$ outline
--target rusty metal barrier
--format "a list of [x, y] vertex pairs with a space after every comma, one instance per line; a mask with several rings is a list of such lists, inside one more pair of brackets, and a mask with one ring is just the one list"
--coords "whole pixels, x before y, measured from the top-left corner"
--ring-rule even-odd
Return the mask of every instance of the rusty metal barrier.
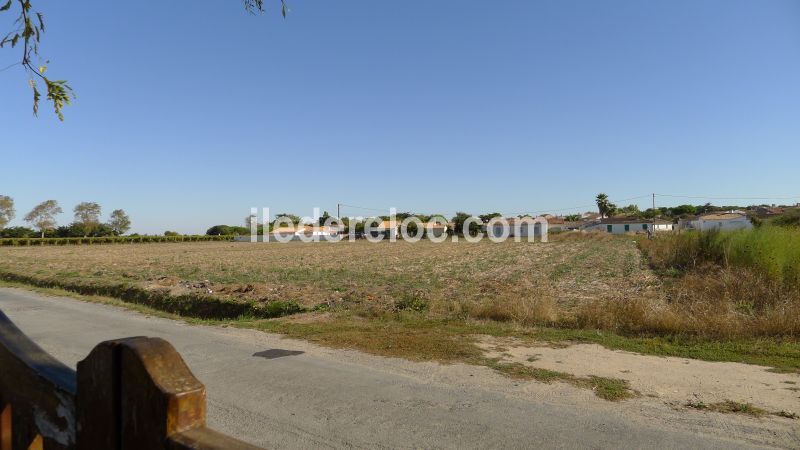
[[4, 313], [0, 310], [0, 450], [113, 449], [139, 449], [255, 450], [259, 448], [206, 428], [206, 394], [204, 385], [194, 377], [178, 352], [166, 341], [159, 338], [135, 337], [102, 342], [73, 370], [46, 353], [15, 326]]

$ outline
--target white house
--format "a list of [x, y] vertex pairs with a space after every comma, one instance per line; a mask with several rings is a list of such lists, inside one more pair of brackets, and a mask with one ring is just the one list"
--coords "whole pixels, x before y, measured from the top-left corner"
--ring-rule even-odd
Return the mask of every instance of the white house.
[[748, 217], [744, 214], [739, 212], [727, 212], [725, 213], [718, 213], [702, 215], [694, 218], [683, 221], [683, 228], [704, 231], [715, 230], [726, 231], [744, 229], [750, 229], [754, 227]]
[[[508, 226], [508, 237], [519, 237], [540, 236], [542, 223], [547, 220], [548, 224], [547, 231], [551, 230], [548, 219], [544, 217], [531, 218], [533, 217], [513, 218], [504, 218]], [[483, 230], [489, 237], [502, 238], [504, 231], [504, 221], [492, 219], [489, 223], [483, 225]], [[564, 224], [563, 219], [560, 219], [559, 230]]]
[[330, 226], [332, 227], [324, 226], [306, 225], [302, 228], [297, 230], [295, 234], [299, 236], [300, 235], [310, 236], [333, 237], [339, 234], [340, 228], [336, 226]]
[[598, 232], [603, 232], [615, 234], [638, 233], [646, 233], [649, 231], [664, 232], [673, 230], [673, 223], [668, 221], [657, 219], [654, 224], [653, 220], [633, 218], [606, 218], [590, 223], [583, 227], [583, 231]]

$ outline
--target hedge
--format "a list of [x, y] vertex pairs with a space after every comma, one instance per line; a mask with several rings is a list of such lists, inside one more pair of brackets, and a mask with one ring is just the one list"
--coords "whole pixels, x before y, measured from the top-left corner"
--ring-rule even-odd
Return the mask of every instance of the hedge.
[[186, 242], [229, 241], [233, 241], [234, 236], [228, 235], [219, 235], [215, 236], [203, 235], [186, 235], [184, 236], [127, 236], [93, 237], [47, 238], [0, 238], [0, 246], [28, 246], [69, 245], [112, 244], [141, 243], [163, 243]]
[[294, 302], [275, 301], [264, 304], [252, 301], [246, 302], [209, 295], [191, 293], [174, 296], [165, 290], [152, 290], [128, 284], [90, 284], [78, 281], [40, 278], [0, 270], [0, 280], [15, 282], [45, 288], [56, 288], [87, 295], [113, 297], [125, 302], [143, 305], [159, 310], [183, 316], [205, 319], [230, 320], [246, 317], [255, 318], [274, 318], [306, 311], [304, 307]]

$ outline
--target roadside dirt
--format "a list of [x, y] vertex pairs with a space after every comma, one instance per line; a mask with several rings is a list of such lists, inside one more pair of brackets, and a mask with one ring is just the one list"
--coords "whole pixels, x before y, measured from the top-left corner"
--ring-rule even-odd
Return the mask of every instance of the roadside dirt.
[[515, 339], [482, 338], [478, 344], [490, 358], [500, 358], [502, 362], [518, 363], [533, 367], [568, 373], [578, 376], [599, 376], [627, 380], [632, 389], [647, 397], [658, 399], [671, 406], [682, 408], [689, 404], [711, 404], [728, 401], [751, 404], [770, 413], [783, 411], [789, 413], [800, 413], [800, 375], [796, 374], [771, 372], [769, 367], [729, 362], [712, 362], [674, 357], [660, 357], [608, 349], [596, 344], [577, 344], [563, 347], [557, 346], [534, 346]]

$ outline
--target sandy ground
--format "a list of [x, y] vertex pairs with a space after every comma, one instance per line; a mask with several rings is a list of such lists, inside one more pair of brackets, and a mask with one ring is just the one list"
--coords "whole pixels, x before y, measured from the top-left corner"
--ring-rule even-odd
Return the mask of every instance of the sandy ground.
[[728, 362], [711, 362], [673, 357], [651, 356], [616, 350], [610, 350], [596, 344], [577, 344], [562, 348], [546, 346], [532, 346], [513, 339], [485, 338], [479, 345], [492, 357], [498, 357], [505, 362], [515, 362], [534, 367], [569, 373], [578, 376], [593, 375], [627, 380], [632, 388], [644, 396], [660, 400], [671, 406], [682, 407], [689, 402], [702, 402], [708, 404], [729, 400], [744, 403], [750, 403], [769, 412], [783, 411], [800, 413], [800, 375], [771, 372], [768, 367]]

